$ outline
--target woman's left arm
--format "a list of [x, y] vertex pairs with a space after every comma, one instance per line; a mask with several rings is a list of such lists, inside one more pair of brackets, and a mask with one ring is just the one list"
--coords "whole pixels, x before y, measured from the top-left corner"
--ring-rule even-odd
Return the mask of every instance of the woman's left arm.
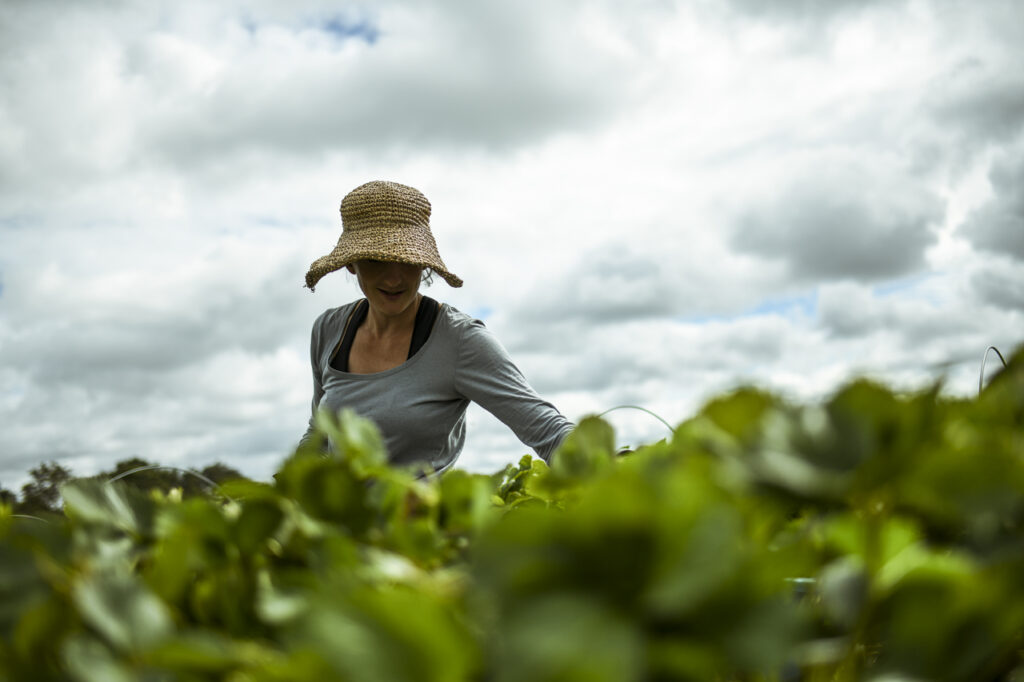
[[498, 339], [478, 320], [470, 320], [463, 330], [460, 340], [454, 376], [456, 390], [462, 395], [480, 405], [510, 428], [520, 440], [547, 461], [574, 426], [554, 405], [540, 397], [529, 384]]
[[313, 382], [313, 391], [311, 405], [311, 413], [306, 432], [299, 441], [300, 446], [309, 441], [315, 432], [315, 416], [324, 393], [322, 381], [322, 371], [320, 364], [322, 329], [325, 312], [314, 322], [311, 333], [310, 350], [310, 362]]

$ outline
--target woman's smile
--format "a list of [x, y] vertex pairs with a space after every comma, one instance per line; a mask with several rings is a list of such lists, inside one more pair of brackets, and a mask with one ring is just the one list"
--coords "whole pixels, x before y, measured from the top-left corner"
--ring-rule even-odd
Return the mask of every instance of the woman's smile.
[[405, 293], [405, 289], [394, 290], [390, 290], [379, 288], [378, 287], [378, 291], [382, 293], [389, 300], [397, 300]]
[[359, 260], [348, 267], [357, 277], [360, 287], [369, 301], [372, 309], [375, 313], [390, 317], [415, 313], [419, 287], [422, 274], [422, 267], [408, 264], [373, 260]]

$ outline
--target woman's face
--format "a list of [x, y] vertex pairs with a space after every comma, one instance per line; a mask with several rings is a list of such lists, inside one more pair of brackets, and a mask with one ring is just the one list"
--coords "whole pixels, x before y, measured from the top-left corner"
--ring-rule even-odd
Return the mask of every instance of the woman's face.
[[360, 260], [348, 266], [348, 270], [356, 274], [360, 287], [373, 309], [388, 316], [400, 315], [416, 302], [423, 269], [419, 266], [406, 264], [372, 260]]

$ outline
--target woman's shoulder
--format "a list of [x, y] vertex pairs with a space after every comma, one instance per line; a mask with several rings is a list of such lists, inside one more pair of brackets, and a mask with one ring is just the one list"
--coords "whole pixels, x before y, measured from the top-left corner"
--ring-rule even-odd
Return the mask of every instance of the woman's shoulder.
[[445, 303], [442, 307], [441, 322], [438, 326], [445, 330], [444, 334], [452, 345], [459, 349], [459, 353], [478, 351], [482, 349], [489, 349], [500, 344], [494, 334], [479, 317], [464, 312]]
[[447, 303], [441, 303], [440, 308], [439, 321], [443, 323], [447, 328], [460, 334], [470, 330], [483, 327], [484, 323], [478, 318], [464, 312]]

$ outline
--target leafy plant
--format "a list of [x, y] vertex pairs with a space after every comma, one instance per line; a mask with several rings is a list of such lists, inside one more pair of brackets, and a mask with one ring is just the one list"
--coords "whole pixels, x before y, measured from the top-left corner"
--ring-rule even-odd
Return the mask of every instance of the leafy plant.
[[331, 439], [333, 454], [325, 455], [316, 441], [290, 455], [270, 482], [231, 480], [205, 495], [189, 496], [158, 481], [149, 491], [123, 481], [73, 480], [62, 485], [63, 515], [23, 518], [0, 504], [0, 679], [73, 680], [686, 680], [1015, 680], [1024, 675], [1024, 353], [1019, 351], [976, 399], [948, 399], [937, 388], [905, 395], [877, 384], [854, 380], [821, 404], [797, 405], [752, 387], [718, 397], [673, 430], [671, 439], [619, 454], [610, 425], [597, 417], [583, 420], [548, 465], [529, 456], [490, 476], [455, 470], [436, 478], [388, 465], [381, 438], [372, 425], [351, 413], [321, 414], [317, 440]]

